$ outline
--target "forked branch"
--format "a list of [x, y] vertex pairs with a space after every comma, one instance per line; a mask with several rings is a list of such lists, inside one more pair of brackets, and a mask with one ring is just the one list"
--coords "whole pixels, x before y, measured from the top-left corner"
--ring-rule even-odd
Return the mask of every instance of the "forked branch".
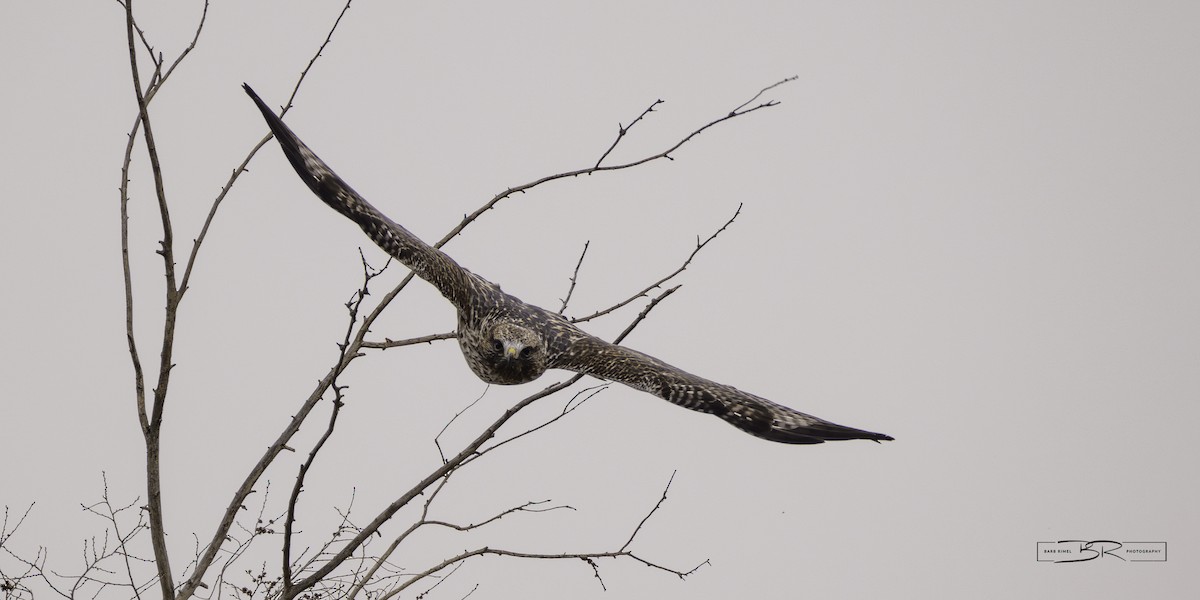
[[636, 554], [630, 547], [650, 519], [661, 507], [666, 499], [669, 488], [674, 477], [673, 473], [656, 504], [641, 520], [621, 547], [616, 550], [588, 552], [538, 553], [511, 550], [486, 546], [466, 551], [446, 559], [412, 576], [409, 580], [380, 596], [378, 600], [386, 600], [393, 597], [425, 579], [433, 576], [450, 567], [456, 567], [472, 557], [489, 555], [528, 559], [557, 560], [580, 560], [589, 566], [602, 587], [606, 589], [596, 560], [627, 558], [647, 566], [676, 576], [683, 579], [708, 563], [707, 559], [686, 571], [665, 566]]
[[[287, 441], [299, 430], [300, 426], [333, 383], [336, 377], [357, 352], [355, 348], [347, 351], [345, 356], [330, 370], [281, 434], [251, 469], [244, 481], [235, 492], [214, 532], [212, 539], [197, 559], [191, 575], [181, 585], [177, 593], [167, 594], [168, 587], [164, 582], [164, 599], [173, 596], [177, 600], [188, 600], [202, 584], [202, 579], [216, 558], [227, 535], [245, 499], [253, 490], [254, 485], [279, 453], [285, 449]], [[176, 297], [186, 292], [199, 251], [217, 211], [226, 195], [258, 150], [271, 138], [268, 134], [252, 148], [244, 160], [232, 173], [229, 179], [215, 198], [199, 234], [194, 242], [181, 283], [176, 293]], [[351, 0], [347, 0], [325, 39], [298, 78], [285, 110], [289, 107], [307, 75], [331, 40], [333, 35], [350, 5]], [[168, 318], [173, 322], [175, 309], [169, 306]], [[173, 279], [168, 288], [175, 290]], [[130, 10], [129, 4], [126, 0], [126, 9]]]
[[[337, 378], [342, 371], [336, 371], [331, 382], [331, 387], [334, 393], [333, 404], [329, 421], [325, 431], [310, 451], [307, 458], [299, 469], [288, 501], [282, 552], [283, 592], [285, 596], [289, 595], [292, 579], [292, 563], [291, 548], [297, 504], [307, 475], [320, 451], [332, 435], [335, 429], [340, 411], [344, 404], [343, 397], [344, 386], [338, 384]], [[381, 269], [374, 269], [367, 262], [360, 249], [360, 257], [363, 269], [363, 284], [346, 304], [349, 318], [343, 342], [338, 345], [339, 353], [336, 364], [343, 365], [347, 364], [347, 353], [363, 301], [370, 294], [369, 287], [372, 280], [382, 274], [391, 263], [390, 259]]]
[[[511, 188], [499, 193], [474, 212], [464, 216], [462, 221], [433, 246], [439, 249], [453, 238], [461, 233], [463, 229], [501, 201], [517, 193], [522, 193], [545, 183], [556, 180], [599, 172], [627, 169], [661, 159], [673, 160], [671, 154], [708, 129], [726, 121], [764, 109], [779, 105], [778, 101], [766, 101], [747, 108], [767, 91], [798, 78], [794, 75], [762, 89], [750, 100], [742, 104], [722, 117], [715, 119], [691, 132], [663, 151], [629, 162], [604, 167], [599, 164], [623, 138], [625, 129], [596, 165], [589, 167], [542, 177], [536, 180]], [[644, 116], [660, 102], [656, 102], [641, 115]]]
[[[240, 175], [246, 171], [249, 163], [257, 153], [274, 135], [268, 133], [254, 145], [240, 164], [232, 172], [229, 178], [215, 198], [198, 235], [195, 239], [187, 263], [181, 283], [181, 293], [186, 291], [200, 248], [222, 202]], [[326, 47], [331, 43], [333, 35], [350, 7], [352, 0], [347, 0], [328, 32], [326, 37], [300, 74], [287, 101], [280, 113], [281, 118], [292, 106], [294, 100], [307, 76]]]
[[660, 287], [686, 270], [699, 252], [729, 227], [740, 214], [742, 204], [739, 204], [735, 212], [723, 225], [702, 242], [697, 236], [697, 244], [691, 253], [677, 269], [632, 295], [604, 309], [595, 312], [584, 317], [569, 319], [573, 323], [586, 322], [605, 315], [623, 307], [639, 298], [644, 297], [651, 291]]

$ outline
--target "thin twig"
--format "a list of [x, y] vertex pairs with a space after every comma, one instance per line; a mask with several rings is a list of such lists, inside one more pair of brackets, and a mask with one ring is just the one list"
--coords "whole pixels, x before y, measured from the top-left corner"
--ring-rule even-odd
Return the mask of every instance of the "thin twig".
[[385, 349], [421, 344], [427, 344], [437, 341], [457, 338], [457, 331], [453, 331], [437, 334], [432, 334], [418, 337], [399, 340], [393, 340], [389, 338], [385, 338], [383, 342], [375, 342], [365, 341], [359, 346], [362, 348], [387, 350]]
[[623, 126], [619, 123], [618, 135], [612, 144], [601, 156], [594, 165], [594, 168], [598, 168], [603, 161], [617, 146], [630, 129], [650, 113], [653, 112], [655, 107], [665, 102], [659, 99], [655, 101], [636, 118], [632, 121], [628, 127]]
[[[129, 552], [127, 548], [127, 543], [144, 526], [140, 520], [127, 537], [121, 534], [117, 515], [122, 509], [114, 510], [109, 498], [107, 478], [106, 473], [102, 473], [103, 487], [102, 500], [107, 512], [104, 516], [111, 524], [118, 543], [118, 547], [123, 558], [126, 573], [130, 585], [136, 599], [141, 600], [141, 595], [133, 573]], [[136, 500], [123, 509], [127, 509], [136, 504]]]
[[[264, 145], [272, 139], [273, 135], [268, 133], [253, 146], [239, 166], [233, 170], [230, 176], [214, 200], [198, 235], [194, 240], [181, 283], [181, 292], [186, 292], [195, 262], [202, 244], [222, 202], [240, 175], [245, 172], [250, 161]], [[326, 37], [299, 76], [295, 84], [286, 104], [279, 113], [281, 118], [292, 106], [295, 98], [306, 77], [326, 47], [331, 43], [333, 35], [351, 5], [352, 0], [348, 0], [345, 4], [328, 32]]]
[[465, 460], [461, 466], [465, 466], [475, 461], [489, 453], [514, 441], [532, 434], [555, 423], [581, 407], [585, 402], [609, 387], [609, 383], [603, 383], [598, 385], [582, 389], [575, 394], [558, 414], [540, 424], [500, 441], [480, 450], [474, 455]]
[[664, 299], [678, 290], [681, 286], [677, 285], [664, 291], [658, 296], [653, 299], [637, 316], [635, 320], [619, 335], [614, 343], [620, 343], [641, 321], [645, 319], [649, 312], [654, 308]]
[[482, 521], [466, 525], [461, 525], [439, 520], [429, 520], [423, 519], [419, 522], [424, 525], [434, 525], [465, 532], [483, 527], [513, 513], [522, 512], [540, 513], [563, 509], [576, 510], [573, 506], [565, 505], [559, 505], [542, 508], [533, 508], [538, 505], [550, 502], [548, 499], [539, 501], [530, 501], [518, 506], [509, 508]]
[[580, 560], [589, 565], [603, 588], [604, 586], [596, 560], [606, 558], [628, 558], [647, 566], [675, 575], [683, 579], [708, 563], [707, 559], [691, 569], [686, 571], [670, 568], [638, 556], [629, 547], [648, 521], [662, 506], [674, 475], [673, 473], [658, 501], [633, 530], [632, 534], [624, 544], [616, 551], [555, 553], [534, 553], [487, 547], [466, 551], [451, 557], [413, 576], [409, 580], [380, 596], [377, 600], [387, 600], [422, 580], [432, 576], [440, 571], [453, 565], [459, 565], [469, 558], [476, 556], [490, 555], [529, 559], [567, 560]]
[[673, 471], [669, 479], [662, 492], [661, 496], [655, 505], [645, 516], [634, 529], [628, 539], [620, 548], [621, 551], [626, 550], [632, 543], [645, 524], [660, 507], [667, 498], [667, 493], [677, 471]]
[[301, 466], [295, 479], [293, 488], [288, 502], [282, 550], [283, 589], [286, 595], [292, 580], [291, 561], [291, 547], [296, 508], [300, 493], [303, 488], [305, 477], [320, 450], [331, 436], [336, 426], [337, 418], [344, 403], [342, 399], [342, 387], [337, 385], [336, 378], [332, 386], [335, 392], [330, 418], [326, 429], [321, 437], [311, 450], [306, 460]]
[[317, 60], [321, 57], [326, 47], [331, 43], [333, 35], [338, 28], [342, 20], [348, 11], [353, 0], [347, 0], [345, 4], [328, 32], [327, 36], [300, 74], [286, 103], [282, 109], [280, 116], [283, 116], [291, 106], [301, 86], [308, 74], [315, 64]]
[[779, 101], [767, 101], [746, 109], [745, 107], [759, 97], [766, 91], [794, 79], [794, 77], [776, 83], [763, 89], [750, 100], [727, 114], [708, 123], [693, 131], [665, 150], [627, 163], [609, 166], [596, 166], [545, 176], [536, 180], [500, 192], [474, 212], [464, 216], [461, 222], [433, 246], [439, 249], [451, 239], [460, 234], [463, 229], [501, 201], [517, 193], [522, 193], [550, 181], [590, 174], [597, 172], [623, 170], [664, 158], [674, 160], [669, 155], [708, 129], [728, 120], [752, 113], [761, 109], [777, 106]]
[[586, 253], [590, 244], [590, 240], [584, 242], [585, 243], [577, 263], [570, 278], [570, 285], [566, 295], [562, 300], [562, 304], [558, 312], [561, 316], [566, 309], [576, 286], [579, 272]]
[[774, 88], [794, 80], [798, 79], [798, 75], [788, 77], [780, 81], [765, 87], [761, 90], [752, 98], [736, 108], [730, 114], [731, 116], [755, 101], [764, 93]]
[[689, 266], [699, 252], [730, 226], [740, 214], [742, 204], [739, 204], [733, 215], [718, 229], [706, 239], [702, 241], [698, 238], [696, 247], [679, 267], [670, 273], [623, 300], [603, 309], [584, 317], [569, 319], [573, 323], [586, 322], [610, 313], [625, 306], [639, 298], [644, 297], [652, 290], [656, 289], [680, 274]]
[[[462, 562], [453, 568], [449, 573], [441, 577], [431, 586], [416, 596], [417, 600], [422, 600], [431, 592], [446, 581], [456, 573], [462, 565]], [[477, 583], [475, 587], [479, 587]]]
[[226, 196], [242, 173], [246, 172], [250, 162], [260, 149], [271, 139], [271, 135], [267, 135], [253, 146], [241, 163], [232, 171], [230, 176], [215, 198], [197, 236], [193, 241], [192, 249], [189, 255], [181, 282], [180, 293], [188, 292], [191, 277], [200, 250], [218, 210]]
[[[345, 387], [338, 384], [337, 378], [341, 371], [337, 371], [330, 383], [334, 393], [333, 406], [327, 427], [323, 434], [314, 445], [306, 460], [301, 466], [295, 480], [288, 504], [282, 552], [283, 590], [286, 597], [292, 582], [291, 559], [291, 546], [296, 506], [307, 474], [320, 451], [334, 432], [338, 416], [343, 405], [343, 391]], [[359, 310], [365, 298], [370, 294], [369, 287], [372, 280], [381, 274], [391, 263], [390, 259], [382, 268], [375, 270], [368, 263], [360, 248], [359, 252], [363, 271], [363, 283], [352, 299], [346, 303], [349, 317], [343, 343], [339, 344], [339, 352], [337, 364], [345, 364], [346, 356], [358, 317]]]
[[490, 386], [487, 386], [481, 394], [461, 410], [455, 413], [434, 438], [434, 442], [443, 464], [447, 462], [445, 455], [440, 443], [440, 438], [459, 417], [477, 404], [486, 394]]
[[404, 540], [424, 525], [429, 513], [432, 504], [448, 483], [454, 471], [450, 471], [437, 483], [427, 495], [422, 507], [420, 518], [395, 538], [384, 552], [377, 558], [372, 566], [363, 577], [356, 582], [347, 596], [346, 600], [353, 600], [362, 588], [375, 577], [376, 572], [385, 565], [392, 554]]
[[6, 504], [4, 511], [4, 516], [2, 524], [0, 524], [0, 548], [4, 548], [7, 542], [15, 535], [31, 512], [36, 504], [36, 502], [31, 502], [10, 530], [9, 523], [9, 508]]
[[[195, 569], [190, 577], [182, 583], [174, 600], [188, 600], [202, 584], [202, 579], [215, 559], [244, 499], [252, 492], [254, 485], [294, 435], [341, 371], [357, 355], [357, 344], [347, 351], [347, 357], [332, 368], [318, 384], [316, 388], [305, 401], [289, 423], [250, 471], [234, 494], [202, 555], [197, 561]], [[289, 105], [312, 67], [332, 38], [352, 0], [347, 1], [325, 39], [297, 80]], [[269, 136], [255, 146], [239, 170], [235, 170], [210, 212], [210, 217], [220, 200], [254, 153], [268, 140]], [[201, 237], [193, 247], [193, 254], [198, 250]], [[362, 331], [356, 338], [356, 343], [361, 343]], [[194, 264], [193, 260], [189, 257], [189, 265]], [[211, 218], [206, 221], [206, 227]], [[191, 272], [185, 271], [185, 276]]]

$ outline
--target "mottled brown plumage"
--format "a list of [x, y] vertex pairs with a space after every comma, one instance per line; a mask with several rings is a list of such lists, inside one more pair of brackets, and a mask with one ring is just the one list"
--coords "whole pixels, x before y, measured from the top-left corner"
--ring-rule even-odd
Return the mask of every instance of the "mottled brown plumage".
[[601, 340], [577, 328], [559, 314], [526, 303], [502, 291], [499, 287], [466, 269], [375, 209], [317, 157], [247, 85], [245, 90], [257, 104], [285, 154], [304, 183], [325, 203], [360, 226], [370, 239], [438, 289], [457, 308], [459, 345], [471, 370], [486, 383], [517, 384], [535, 380], [550, 368], [564, 369], [615, 381], [660, 397], [685, 408], [714, 415], [755, 436], [782, 443], [809, 444], [848, 439], [891, 440], [891, 436], [838, 425], [771, 402], [735, 388], [695, 376], [648, 355]]

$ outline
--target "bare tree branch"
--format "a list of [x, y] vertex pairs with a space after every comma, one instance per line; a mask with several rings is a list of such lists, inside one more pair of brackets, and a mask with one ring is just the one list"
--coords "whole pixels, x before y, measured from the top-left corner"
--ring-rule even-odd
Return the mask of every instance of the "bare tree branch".
[[[329, 371], [273, 444], [265, 452], [236, 491], [215, 530], [212, 539], [197, 562], [194, 572], [180, 587], [174, 600], [188, 600], [202, 584], [202, 578], [212, 564], [244, 500], [253, 490], [254, 485], [296, 432], [337, 376], [357, 353], [357, 343], [354, 348], [346, 352], [347, 356]], [[254, 154], [270, 139], [269, 134], [253, 148], [245, 160], [233, 173], [212, 206], [201, 232], [194, 244], [185, 275], [185, 285], [205, 233], [221, 201]], [[331, 40], [333, 35], [353, 0], [347, 0], [325, 39], [298, 78], [288, 103], [284, 108], [286, 112], [308, 73]], [[361, 343], [361, 334], [355, 341]]]
[[[134, 572], [134, 563], [154, 567], [154, 561], [134, 555], [130, 550], [130, 542], [147, 529], [145, 507], [139, 507], [137, 500], [120, 506], [114, 505], [109, 495], [106, 476], [104, 479], [104, 489], [101, 500], [90, 505], [81, 505], [83, 510], [104, 520], [107, 524], [104, 534], [82, 540], [80, 551], [82, 570], [76, 573], [64, 573], [46, 568], [48, 553], [45, 548], [39, 548], [32, 559], [27, 559], [11, 550], [7, 545], [12, 535], [18, 530], [30, 511], [26, 512], [13, 528], [9, 526], [7, 506], [4, 523], [0, 528], [0, 551], [24, 566], [24, 572], [14, 577], [0, 569], [0, 583], [6, 600], [31, 599], [37, 595], [23, 582], [27, 580], [40, 580], [46, 589], [68, 600], [85, 597], [96, 598], [110, 588], [125, 588], [132, 591], [133, 597], [138, 598], [158, 581], [156, 576], [140, 583]], [[136, 519], [128, 529], [123, 525], [129, 512], [137, 513]], [[118, 559], [123, 560], [124, 574], [111, 566], [111, 562]]]
[[241, 174], [247, 171], [248, 165], [258, 151], [271, 139], [271, 135], [267, 135], [258, 142], [248, 153], [241, 163], [232, 172], [229, 178], [219, 192], [212, 204], [198, 235], [193, 241], [193, 246], [188, 259], [181, 282], [180, 293], [186, 293], [189, 288], [190, 279], [202, 244], [222, 202]]
[[628, 549], [642, 528], [654, 513], [658, 511], [667, 498], [667, 493], [677, 471], [673, 471], [666, 485], [665, 486], [659, 499], [655, 505], [651, 510], [634, 529], [625, 543], [620, 548], [621, 551]]
[[639, 298], [644, 297], [652, 290], [657, 288], [682, 273], [691, 263], [697, 254], [733, 223], [740, 214], [742, 204], [739, 204], [733, 216], [728, 219], [724, 225], [703, 241], [697, 240], [697, 246], [677, 269], [627, 298], [608, 307], [584, 317], [569, 319], [573, 323], [586, 322], [612, 312], [627, 305]]
[[383, 342], [375, 342], [365, 341], [361, 344], [360, 348], [379, 349], [386, 349], [419, 344], [428, 344], [436, 341], [457, 338], [457, 331], [435, 334], [400, 340], [393, 340], [389, 338], [385, 338]]
[[[0, 568], [0, 590], [3, 594], [4, 600], [32, 600], [34, 596], [33, 590], [25, 584], [26, 579], [37, 579], [37, 569], [28, 561], [22, 559], [11, 550], [8, 545], [13, 536], [18, 532], [36, 504], [32, 502], [15, 522], [10, 525], [10, 508], [5, 505], [3, 521], [0, 525], [0, 551], [15, 558], [24, 565], [23, 571], [15, 574]], [[39, 548], [38, 557], [42, 557], [42, 552]]]
[[164, 530], [159, 457], [159, 435], [172, 364], [176, 315], [179, 297], [176, 285], [173, 249], [173, 233], [161, 168], [147, 106], [140, 80], [134, 31], [133, 0], [125, 0], [127, 35], [132, 80], [152, 174], [162, 227], [161, 253], [164, 263], [166, 305], [164, 314], [162, 346], [157, 386], [154, 390], [154, 401], [148, 427], [144, 429], [147, 457], [147, 487], [151, 536], [163, 599], [168, 600], [175, 594]]
[[664, 291], [658, 296], [653, 299], [647, 305], [618, 337], [617, 339], [621, 340], [631, 333], [638, 324], [647, 317], [648, 313], [654, 308], [664, 299], [682, 287], [677, 285]]
[[[195, 239], [187, 263], [181, 283], [181, 293], [187, 290], [194, 265], [202, 244], [213, 220], [222, 202], [240, 175], [246, 171], [249, 163], [256, 154], [274, 135], [268, 133], [252, 148], [239, 166], [233, 170], [229, 178], [214, 200], [198, 235]], [[293, 102], [308, 74], [327, 46], [331, 43], [333, 35], [350, 7], [352, 0], [347, 0], [317, 51], [310, 59], [306, 66], [299, 75], [287, 102], [280, 112], [281, 117], [292, 107]]]
[[[270, 496], [270, 484], [268, 481], [263, 492], [261, 501], [254, 525], [250, 528], [240, 523], [236, 524], [247, 537], [238, 540], [234, 535], [229, 534], [229, 540], [233, 542], [233, 549], [227, 551], [214, 580], [214, 590], [213, 594], [219, 597], [223, 589], [232, 586], [239, 594], [243, 590], [229, 583], [227, 572], [239, 559], [247, 553], [255, 541], [264, 536], [279, 535], [273, 528], [274, 524], [285, 516], [281, 515], [271, 518], [266, 518], [266, 512]], [[264, 596], [269, 597], [273, 594], [271, 590], [280, 582], [276, 580], [267, 580], [264, 572], [262, 580], [255, 580], [255, 585], [267, 588]], [[200, 556], [199, 542], [197, 540], [196, 562], [198, 563]]]
[[788, 77], [780, 81], [765, 87], [761, 90], [752, 98], [736, 108], [730, 113], [731, 117], [736, 115], [740, 111], [750, 104], [756, 101], [764, 93], [781, 85], [798, 79], [798, 75]]
[[598, 168], [603, 161], [617, 146], [630, 129], [650, 113], [653, 112], [655, 107], [665, 102], [659, 99], [655, 101], [626, 127], [619, 124], [618, 135], [612, 144], [601, 156], [594, 165], [594, 168]]
[[[291, 547], [296, 506], [307, 474], [318, 454], [333, 433], [336, 426], [338, 416], [343, 405], [343, 391], [345, 387], [338, 384], [337, 377], [341, 371], [334, 374], [330, 384], [334, 393], [333, 406], [327, 427], [323, 434], [315, 444], [299, 470], [288, 503], [282, 552], [283, 594], [288, 597], [292, 581], [291, 560]], [[346, 305], [349, 315], [348, 323], [343, 342], [339, 346], [338, 364], [345, 364], [351, 340], [358, 318], [359, 309], [368, 295], [371, 281], [382, 273], [391, 263], [390, 259], [382, 268], [376, 270], [370, 267], [360, 249], [360, 257], [363, 269], [363, 284]]]
[[562, 300], [562, 304], [558, 312], [560, 315], [564, 313], [571, 298], [577, 283], [578, 274], [587, 251], [590, 244], [590, 240], [585, 242], [578, 261], [570, 278], [570, 285], [566, 294]]
[[11, 528], [9, 524], [10, 520], [10, 512], [9, 506], [5, 505], [3, 522], [0, 525], [0, 548], [4, 548], [10, 539], [20, 528], [33, 509], [36, 503], [31, 503], [22, 514], [21, 516]]
[[310, 588], [331, 572], [350, 556], [356, 548], [372, 535], [398, 511], [455, 468], [494, 435], [499, 428], [521, 410], [534, 402], [569, 386], [581, 377], [577, 376], [563, 382], [552, 385], [526, 398], [508, 410], [458, 454], [429, 474], [383, 510], [335, 555], [324, 565], [304, 579], [296, 583], [292, 590], [293, 595], [283, 597], [287, 600]]
[[[123, 536], [118, 519], [118, 514], [134, 506], [137, 500], [121, 508], [114, 508], [110, 501], [106, 474], [102, 473], [103, 489], [101, 502], [90, 507], [84, 507], [87, 511], [102, 517], [108, 521], [117, 539], [118, 547], [118, 554], [122, 557], [129, 584], [137, 600], [141, 600], [140, 587], [133, 573], [132, 559], [126, 544], [147, 526], [140, 518], [131, 531]], [[105, 510], [104, 514], [97, 511], [95, 506], [103, 506]]]
[[579, 391], [569, 400], [560, 413], [540, 424], [500, 441], [480, 450], [474, 455], [465, 460], [462, 466], [469, 464], [496, 449], [547, 427], [558, 421], [577, 409], [585, 402], [607, 388], [609, 384], [606, 383], [586, 388]]
[[664, 151], [629, 162], [610, 166], [595, 166], [551, 175], [511, 188], [499, 193], [474, 212], [464, 216], [463, 220], [439, 241], [433, 247], [440, 248], [451, 239], [460, 234], [464, 228], [504, 199], [516, 193], [522, 193], [545, 183], [556, 180], [599, 172], [627, 169], [664, 158], [671, 160], [670, 154], [706, 130], [723, 122], [766, 108], [778, 105], [778, 101], [767, 101], [746, 109], [745, 107], [759, 97], [766, 91], [796, 78], [792, 77], [776, 83], [763, 89], [750, 100], [727, 114], [708, 123], [691, 132]]
[[519, 512], [530, 512], [534, 513], [547, 512], [563, 509], [577, 510], [569, 505], [559, 505], [542, 508], [538, 505], [549, 503], [549, 499], [539, 501], [530, 501], [514, 507], [509, 508], [477, 523], [461, 525], [439, 520], [428, 520], [424, 519], [420, 522], [425, 525], [435, 525], [459, 531], [469, 531], [483, 527], [508, 515]]
[[[423, 600], [428, 594], [441, 585], [456, 573], [463, 564], [459, 563], [446, 575], [440, 578], [431, 586], [417, 595], [417, 600]], [[474, 589], [466, 595], [468, 596], [475, 591]], [[475, 589], [478, 589], [478, 584], [476, 584]]]
[[353, 0], [347, 0], [342, 9], [337, 16], [326, 37], [300, 74], [286, 103], [281, 110], [280, 117], [292, 106], [294, 100], [307, 76], [317, 61], [322, 55], [326, 47], [331, 43], [333, 35], [337, 30], [342, 20], [348, 11]]
[[449, 567], [460, 564], [472, 557], [490, 555], [529, 559], [560, 560], [580, 560], [589, 565], [603, 588], [604, 586], [596, 560], [607, 558], [628, 558], [647, 566], [675, 575], [682, 579], [693, 573], [706, 564], [707, 560], [686, 571], [670, 568], [644, 558], [631, 551], [629, 547], [653, 514], [659, 510], [666, 498], [666, 494], [671, 482], [669, 481], [659, 500], [634, 529], [628, 540], [617, 551], [546, 553], [523, 552], [485, 546], [453, 556], [412, 576], [408, 581], [380, 596], [377, 600], [388, 600], [413, 585]]
[[453, 415], [434, 438], [433, 440], [443, 464], [447, 462], [443, 449], [440, 442], [440, 438], [458, 418], [477, 404], [486, 395], [487, 391], [490, 387], [490, 385], [485, 388], [483, 393], [471, 402], [464, 408]]

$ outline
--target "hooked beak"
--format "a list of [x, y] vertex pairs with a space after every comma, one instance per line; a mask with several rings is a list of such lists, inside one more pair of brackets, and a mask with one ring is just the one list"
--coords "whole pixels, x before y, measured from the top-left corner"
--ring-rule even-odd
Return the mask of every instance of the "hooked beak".
[[519, 344], [514, 344], [506, 341], [503, 342], [504, 348], [504, 357], [508, 360], [516, 359], [519, 355], [524, 346]]

